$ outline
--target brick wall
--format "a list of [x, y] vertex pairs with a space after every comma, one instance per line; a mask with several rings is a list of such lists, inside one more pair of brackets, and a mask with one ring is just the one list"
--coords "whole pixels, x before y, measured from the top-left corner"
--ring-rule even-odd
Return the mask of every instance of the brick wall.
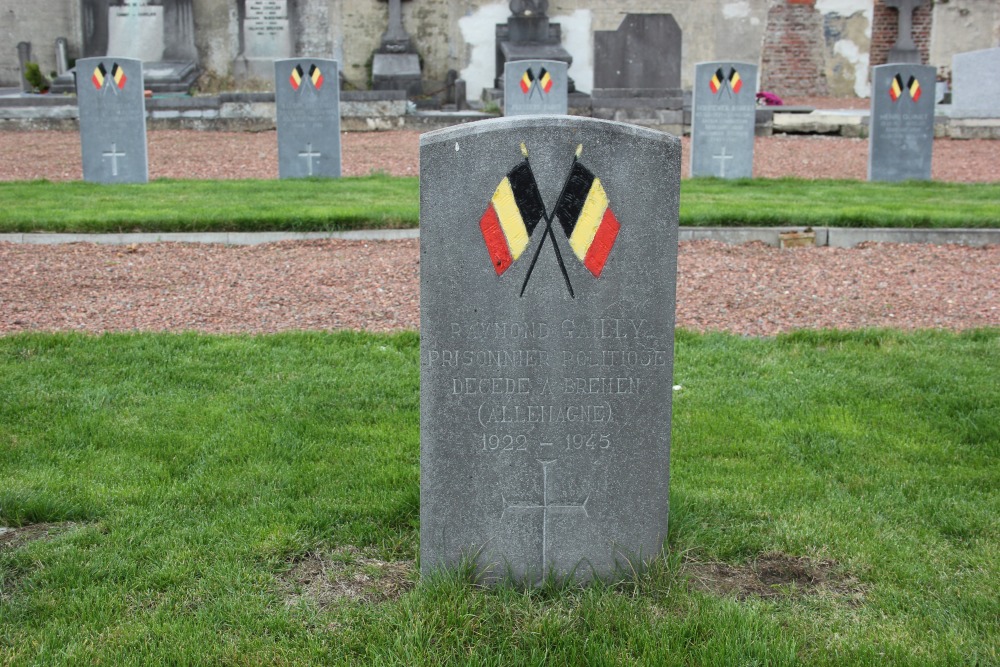
[[778, 0], [769, 7], [761, 61], [762, 70], [761, 89], [783, 96], [821, 96], [829, 94], [825, 72], [823, 15], [815, 6], [815, 0]]
[[[895, 8], [887, 7], [883, 0], [875, 0], [873, 18], [870, 58], [870, 65], [875, 66], [885, 64], [890, 50], [896, 41], [898, 29], [898, 12]], [[913, 38], [921, 54], [922, 64], [928, 64], [929, 58], [934, 0], [930, 0], [915, 10], [913, 14]]]

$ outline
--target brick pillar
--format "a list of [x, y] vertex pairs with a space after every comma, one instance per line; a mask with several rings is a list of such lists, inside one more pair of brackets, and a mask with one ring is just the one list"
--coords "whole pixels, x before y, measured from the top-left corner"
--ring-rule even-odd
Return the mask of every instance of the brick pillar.
[[828, 93], [824, 62], [825, 39], [824, 34], [823, 15], [815, 8], [815, 0], [775, 0], [768, 11], [761, 62], [762, 76], [761, 89], [783, 96], [824, 96]]
[[[874, 5], [871, 46], [870, 51], [870, 65], [875, 66], [885, 64], [890, 50], [897, 40], [898, 22], [898, 13], [895, 8], [887, 7], [882, 0], [875, 0]], [[933, 0], [930, 0], [913, 11], [913, 38], [920, 52], [922, 63], [926, 65], [929, 61], [929, 53], [933, 14]]]

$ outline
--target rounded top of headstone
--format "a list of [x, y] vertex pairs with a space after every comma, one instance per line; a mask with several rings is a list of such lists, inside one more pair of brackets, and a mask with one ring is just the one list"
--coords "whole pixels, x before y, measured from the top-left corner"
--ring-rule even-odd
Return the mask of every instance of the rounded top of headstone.
[[545, 16], [548, 8], [548, 0], [511, 0], [510, 5], [510, 10], [514, 16]]

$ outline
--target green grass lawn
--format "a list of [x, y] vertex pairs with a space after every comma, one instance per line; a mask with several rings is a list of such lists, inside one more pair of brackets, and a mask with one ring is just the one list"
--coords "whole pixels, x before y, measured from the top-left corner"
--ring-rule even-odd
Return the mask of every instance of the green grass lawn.
[[[18, 335], [0, 338], [0, 526], [70, 521], [46, 539], [0, 549], [0, 664], [78, 665], [535, 664], [766, 665], [999, 664], [1000, 651], [1000, 329], [956, 334], [925, 332], [799, 333], [766, 340], [679, 332], [677, 344], [670, 526], [667, 557], [648, 574], [615, 585], [533, 591], [481, 590], [457, 577], [436, 579], [378, 604], [334, 597], [320, 604], [288, 576], [317, 554], [377, 580], [384, 570], [378, 562], [411, 560], [418, 552], [418, 336], [294, 333], [256, 337], [193, 335]], [[803, 581], [730, 592], [698, 584], [713, 567], [736, 572], [775, 556], [824, 568], [823, 586]]]
[[[146, 185], [101, 185], [86, 183], [0, 182], [0, 232], [112, 232], [135, 231], [168, 232], [225, 231], [330, 231], [365, 228], [416, 227], [419, 220], [417, 178], [378, 175], [328, 180], [321, 179], [245, 181], [155, 181]], [[1000, 227], [1000, 184], [954, 184], [929, 182], [893, 184], [850, 181], [812, 181], [795, 179], [730, 181], [695, 179], [682, 182], [681, 224], [693, 226], [771, 226], [794, 225], [864, 227]], [[483, 195], [484, 208], [489, 193]]]

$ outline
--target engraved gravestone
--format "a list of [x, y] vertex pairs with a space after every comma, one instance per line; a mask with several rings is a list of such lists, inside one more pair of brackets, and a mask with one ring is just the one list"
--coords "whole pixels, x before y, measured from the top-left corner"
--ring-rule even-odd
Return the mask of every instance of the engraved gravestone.
[[323, 59], [297, 58], [275, 61], [275, 78], [279, 172], [279, 178], [291, 178], [317, 176], [336, 177], [341, 176], [341, 158], [338, 61]]
[[675, 290], [681, 150], [678, 138], [640, 127], [586, 118], [539, 116], [490, 120], [424, 134], [421, 138], [421, 510], [421, 567], [424, 574], [470, 560], [483, 581], [495, 582], [509, 576], [519, 583], [536, 586], [549, 574], [583, 581], [638, 567], [661, 552], [667, 529]]
[[555, 114], [564, 115], [568, 113], [568, 67], [565, 62], [546, 60], [518, 60], [505, 63], [504, 115], [511, 116], [537, 114]]
[[142, 62], [136, 59], [104, 57], [81, 59], [76, 62], [76, 77], [83, 170], [84, 181], [107, 183], [146, 183], [148, 179], [145, 109]]
[[931, 176], [931, 165], [934, 131], [936, 69], [932, 66], [901, 64], [889, 64], [873, 68], [873, 81], [869, 145], [868, 181], [930, 180]]
[[692, 111], [691, 175], [725, 178], [748, 178], [752, 177], [756, 105], [757, 65], [739, 62], [710, 62], [696, 64]]

